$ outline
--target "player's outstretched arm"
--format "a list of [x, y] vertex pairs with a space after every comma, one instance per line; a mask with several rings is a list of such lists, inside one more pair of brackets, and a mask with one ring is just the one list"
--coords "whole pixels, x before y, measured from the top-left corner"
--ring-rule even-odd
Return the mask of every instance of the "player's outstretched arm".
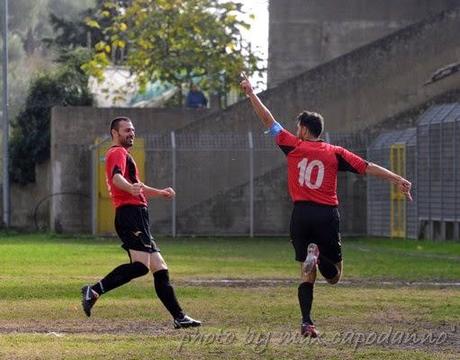
[[369, 175], [381, 178], [390, 182], [396, 185], [399, 189], [408, 199], [412, 201], [412, 197], [410, 192], [412, 183], [406, 179], [396, 174], [385, 168], [373, 163], [369, 163], [366, 170], [366, 174]]
[[134, 196], [138, 196], [142, 193], [149, 198], [161, 197], [169, 199], [175, 197], [175, 191], [170, 187], [163, 189], [159, 189], [148, 186], [140, 182], [133, 184], [129, 182], [120, 174], [115, 174], [113, 178], [113, 184], [118, 188], [129, 193]]
[[175, 197], [175, 191], [170, 187], [165, 188], [163, 189], [159, 189], [148, 186], [144, 184], [143, 183], [142, 188], [145, 196], [149, 198], [154, 198], [161, 197], [169, 199], [171, 199]]
[[266, 128], [271, 128], [276, 122], [270, 111], [268, 109], [262, 102], [259, 98], [253, 91], [252, 85], [246, 75], [242, 73], [243, 80], [241, 81], [240, 85], [243, 91], [249, 99], [252, 105], [254, 110], [259, 118]]

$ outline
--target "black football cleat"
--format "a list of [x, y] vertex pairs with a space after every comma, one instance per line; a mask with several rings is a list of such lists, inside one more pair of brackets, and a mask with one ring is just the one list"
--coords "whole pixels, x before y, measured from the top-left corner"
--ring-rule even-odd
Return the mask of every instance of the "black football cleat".
[[175, 329], [193, 327], [197, 327], [201, 326], [201, 321], [196, 320], [186, 315], [185, 314], [182, 318], [178, 318], [174, 319], [174, 327]]
[[81, 290], [82, 296], [82, 304], [83, 310], [88, 317], [92, 316], [91, 315], [91, 309], [94, 305], [98, 298], [98, 296], [94, 293], [89, 285], [86, 285], [88, 286], [84, 286]]

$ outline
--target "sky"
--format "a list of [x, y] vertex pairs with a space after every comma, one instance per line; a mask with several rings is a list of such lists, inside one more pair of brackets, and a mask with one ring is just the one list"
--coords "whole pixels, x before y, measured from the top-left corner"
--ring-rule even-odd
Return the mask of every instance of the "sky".
[[[243, 9], [246, 14], [255, 14], [255, 19], [252, 20], [248, 19], [248, 21], [251, 25], [251, 29], [247, 33], [243, 34], [246, 38], [258, 50], [260, 50], [261, 57], [265, 60], [264, 65], [266, 68], [266, 60], [268, 56], [268, 4], [269, 0], [240, 0], [244, 4]], [[256, 86], [256, 91], [258, 92], [266, 89], [266, 72], [263, 77], [264, 78], [251, 77], [251, 79], [254, 84], [261, 80], [262, 83]]]

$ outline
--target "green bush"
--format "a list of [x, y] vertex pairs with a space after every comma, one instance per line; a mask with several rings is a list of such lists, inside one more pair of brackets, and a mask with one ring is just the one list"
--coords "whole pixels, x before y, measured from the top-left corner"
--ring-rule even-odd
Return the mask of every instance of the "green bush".
[[28, 183], [35, 182], [35, 165], [50, 159], [50, 126], [51, 110], [53, 106], [91, 106], [92, 98], [87, 86], [88, 78], [80, 69], [80, 65], [88, 55], [84, 50], [80, 49], [62, 56], [60, 60], [61, 64], [53, 71], [40, 74], [34, 79], [29, 89], [24, 107], [12, 124], [12, 134], [10, 144], [10, 176], [12, 181], [23, 185]]

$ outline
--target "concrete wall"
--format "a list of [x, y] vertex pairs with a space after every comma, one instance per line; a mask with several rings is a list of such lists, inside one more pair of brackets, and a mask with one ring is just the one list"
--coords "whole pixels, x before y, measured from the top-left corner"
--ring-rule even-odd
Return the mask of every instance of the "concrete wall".
[[[50, 213], [49, 212], [49, 206], [50, 170], [50, 162], [49, 161], [37, 165], [35, 169], [37, 182], [25, 185], [21, 185], [14, 183], [10, 183], [10, 194], [11, 206], [10, 223], [11, 227], [29, 230], [40, 230], [48, 227]], [[3, 206], [2, 193], [0, 193], [0, 212], [3, 213]]]
[[[187, 207], [180, 207], [177, 215], [176, 234], [181, 235], [235, 235], [246, 236], [250, 234], [249, 201], [250, 197], [248, 181], [227, 190], [223, 189], [213, 196], [191, 206]], [[292, 202], [288, 194], [287, 183], [286, 166], [283, 164], [257, 177], [254, 182], [254, 235], [261, 236], [288, 235], [292, 208]], [[338, 195], [341, 202], [339, 208], [341, 219], [341, 233], [348, 235], [362, 235], [366, 233], [366, 188], [366, 179], [361, 176], [349, 173], [340, 173], [338, 183]], [[171, 234], [171, 227], [170, 211], [164, 209], [159, 210], [161, 202], [154, 202], [151, 213], [160, 215], [151, 217], [154, 234]]]
[[62, 232], [91, 232], [91, 204], [90, 200], [91, 186], [91, 158], [89, 146], [93, 144], [96, 138], [109, 134], [110, 121], [115, 117], [122, 115], [130, 117], [134, 123], [137, 135], [158, 133], [172, 130], [184, 126], [210, 112], [206, 110], [197, 110], [140, 109], [114, 108], [110, 109], [78, 107], [57, 107], [52, 110], [51, 131], [51, 171], [50, 194], [69, 193], [80, 194], [76, 196], [53, 196], [51, 202], [50, 228], [55, 231]]
[[[247, 132], [242, 129], [235, 129], [233, 133], [226, 129], [201, 128], [189, 132], [185, 129], [177, 129], [176, 173], [177, 211], [181, 212], [209, 200], [215, 202], [214, 197], [219, 197], [222, 193], [226, 193], [237, 187], [245, 186], [250, 178], [249, 169], [249, 160], [250, 156]], [[254, 177], [262, 176], [284, 161], [284, 155], [278, 148], [274, 146], [272, 141], [257, 131], [258, 136], [254, 136]], [[172, 179], [171, 162], [171, 153], [169, 149], [165, 151], [158, 151], [148, 154], [150, 164], [157, 164], [148, 171], [149, 178], [155, 184], [170, 184]], [[159, 201], [151, 203], [155, 221], [160, 221], [170, 216], [169, 204]], [[209, 133], [212, 137], [212, 148], [205, 149], [199, 145], [201, 134], [203, 138]], [[180, 136], [195, 135], [194, 141], [196, 145], [181, 146]], [[239, 140], [232, 145], [226, 142], [236, 133]], [[253, 113], [246, 113], [246, 118], [250, 119]], [[200, 127], [200, 120], [195, 126]], [[264, 139], [267, 143], [261, 144]], [[166, 168], [166, 172], [161, 170]]]
[[[211, 234], [220, 235], [235, 235], [246, 236], [250, 234], [249, 211], [249, 184], [247, 182], [220, 192], [202, 202], [178, 211], [177, 218], [177, 235], [207, 235]], [[257, 178], [254, 182], [254, 235], [284, 235], [288, 234], [292, 205], [287, 192], [287, 179], [284, 167], [278, 167]], [[152, 227], [155, 234], [169, 234], [171, 229], [171, 221], [167, 216], [163, 216], [163, 220], [153, 216]], [[155, 211], [161, 215], [165, 212]]]
[[269, 45], [268, 68], [268, 87], [274, 87], [280, 83], [305, 71], [405, 27], [444, 10], [460, 5], [460, 1], [456, 0], [319, 0], [270, 0], [269, 7]]

